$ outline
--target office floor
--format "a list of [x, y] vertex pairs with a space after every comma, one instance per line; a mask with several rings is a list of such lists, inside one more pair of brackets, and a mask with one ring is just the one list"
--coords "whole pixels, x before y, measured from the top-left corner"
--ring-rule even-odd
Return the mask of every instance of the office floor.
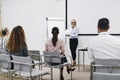
[[[87, 66], [85, 66], [85, 70], [83, 72], [83, 69], [81, 65], [80, 70], [78, 73], [78, 68], [76, 65], [75, 69], [76, 68], [74, 72], [73, 70], [73, 76], [72, 80], [89, 80], [90, 73], [89, 72], [89, 67]], [[53, 79], [55, 80], [59, 80], [59, 69], [54, 68], [53, 71], [53, 76], [54, 74]], [[64, 80], [70, 80], [70, 74], [67, 73], [66, 68], [65, 66], [64, 71]], [[50, 80], [50, 75], [45, 75], [47, 76], [43, 76], [42, 79], [45, 80]], [[1, 75], [3, 76], [1, 76], [0, 74], [0, 80], [7, 80], [6, 76]], [[44, 67], [43, 70], [45, 69], [46, 71], [46, 69], [49, 70], [51, 69], [49, 68]], [[18, 78], [13, 78], [13, 80], [21, 80]]]

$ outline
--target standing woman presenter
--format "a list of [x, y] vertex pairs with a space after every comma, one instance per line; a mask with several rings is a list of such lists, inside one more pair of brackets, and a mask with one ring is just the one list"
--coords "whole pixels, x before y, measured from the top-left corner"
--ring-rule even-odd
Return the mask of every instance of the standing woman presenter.
[[71, 23], [70, 33], [66, 35], [70, 36], [69, 45], [70, 45], [70, 49], [73, 61], [73, 64], [71, 65], [75, 66], [76, 64], [76, 51], [78, 44], [78, 40], [79, 28], [77, 27], [77, 23], [75, 19], [73, 19], [72, 18]]

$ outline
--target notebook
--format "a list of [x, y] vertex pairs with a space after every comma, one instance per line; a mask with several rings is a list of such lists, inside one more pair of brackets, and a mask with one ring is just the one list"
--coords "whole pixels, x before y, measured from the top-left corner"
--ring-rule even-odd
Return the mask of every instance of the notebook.
[[38, 62], [40, 58], [40, 54], [39, 50], [28, 50], [28, 53], [31, 58], [35, 60], [38, 60]]
[[60, 56], [61, 56], [60, 52], [53, 52], [43, 51], [44, 55], [44, 61], [47, 63], [61, 63], [61, 59]]

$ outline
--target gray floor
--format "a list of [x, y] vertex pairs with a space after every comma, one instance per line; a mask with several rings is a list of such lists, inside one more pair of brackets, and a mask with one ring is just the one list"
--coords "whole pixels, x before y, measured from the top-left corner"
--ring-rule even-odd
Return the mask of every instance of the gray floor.
[[[75, 69], [76, 68], [74, 72], [73, 70], [73, 76], [72, 80], [89, 80], [90, 76], [88, 75], [90, 75], [89, 71], [89, 67], [87, 66], [85, 66], [84, 72], [82, 67], [81, 65], [80, 70], [78, 73], [78, 68], [76, 65]], [[53, 79], [55, 80], [59, 80], [59, 72], [60, 74], [59, 69], [54, 68], [53, 71]], [[66, 71], [66, 66], [64, 69], [64, 79], [66, 80], [70, 80], [70, 73], [69, 75]], [[43, 76], [43, 80], [50, 80], [50, 75], [46, 75], [48, 76]], [[47, 70], [45, 69], [50, 70], [50, 69], [45, 67], [42, 69], [44, 69]]]
[[[72, 80], [85, 80], [89, 80], [89, 74], [90, 76], [89, 70], [89, 66], [85, 66], [84, 72], [82, 66], [80, 66], [80, 70], [78, 73], [78, 68], [76, 65], [75, 69], [76, 68], [74, 72], [73, 70], [73, 76]], [[59, 80], [59, 76], [60, 72], [59, 69], [54, 68], [53, 71], [53, 80]], [[70, 74], [67, 73], [66, 68], [65, 66], [64, 71], [64, 80], [71, 80], [70, 78]], [[50, 75], [45, 75], [47, 76], [43, 76], [42, 79], [43, 80], [51, 80], [51, 79]], [[7, 76], [1, 75], [0, 76], [0, 80], [8, 80]], [[49, 70], [50, 72], [50, 68], [46, 67], [43, 67], [43, 70]], [[22, 79], [18, 78], [14, 77], [13, 80], [20, 80]], [[36, 68], [38, 68], [37, 66]]]

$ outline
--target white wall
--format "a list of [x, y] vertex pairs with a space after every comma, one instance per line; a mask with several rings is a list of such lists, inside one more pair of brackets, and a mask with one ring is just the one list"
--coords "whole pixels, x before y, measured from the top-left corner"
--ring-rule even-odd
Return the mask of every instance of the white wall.
[[98, 19], [105, 17], [109, 18], [110, 22], [111, 29], [110, 27], [110, 33], [120, 33], [120, 27], [119, 29], [120, 23], [119, 25], [120, 21], [120, 0], [68, 0], [68, 24], [70, 24], [71, 17], [72, 18], [73, 18], [77, 19], [79, 30], [80, 28], [80, 33], [84, 34], [86, 33], [90, 34], [89, 33], [95, 34], [93, 33], [97, 33], [97, 23]]
[[[2, 23], [3, 27], [9, 27], [11, 31], [11, 29], [15, 26], [17, 25], [21, 25], [23, 26], [26, 33], [26, 39], [28, 44], [28, 48], [31, 49], [38, 49], [42, 52], [44, 49], [44, 45], [47, 39], [46, 32], [46, 17], [57, 17], [64, 18], [65, 8], [65, 0], [1, 0], [1, 8], [2, 14], [1, 12], [2, 19]], [[110, 32], [115, 33], [119, 33], [120, 31], [120, 27], [119, 29], [120, 23], [119, 25], [120, 18], [119, 13], [120, 15], [120, 0], [68, 0], [68, 25], [70, 25], [70, 20], [73, 18], [77, 19], [78, 23], [78, 26], [80, 30], [80, 33], [97, 33], [97, 29], [96, 27], [98, 19], [102, 17], [107, 17], [110, 19], [110, 23], [111, 27]], [[91, 37], [81, 36], [83, 37], [79, 37], [79, 44], [78, 48], [85, 47], [87, 44], [84, 43], [93, 37]], [[67, 39], [66, 48], [66, 53], [69, 54], [70, 54], [68, 37]], [[86, 64], [89, 64], [89, 61], [87, 56], [87, 54], [85, 58]], [[82, 55], [81, 58], [82, 60]]]
[[[119, 25], [120, 21], [120, 8], [119, 10], [120, 6], [120, 0], [68, 0], [68, 29], [70, 26], [70, 22], [72, 18], [75, 18], [77, 21], [77, 25], [79, 28], [80, 34], [96, 34], [97, 32], [97, 25], [98, 19], [105, 17], [109, 19], [110, 21], [110, 28], [109, 32], [115, 34], [113, 33], [117, 34], [120, 33], [120, 26], [119, 28], [120, 24]], [[84, 48], [87, 47], [88, 41], [93, 37], [95, 36], [80, 36], [79, 38], [79, 42], [78, 49], [80, 48]], [[70, 53], [69, 46], [69, 37], [67, 37], [66, 40], [67, 40], [66, 47], [66, 53], [68, 54]], [[89, 65], [88, 53], [89, 52], [85, 52], [85, 64]], [[81, 56], [80, 57], [80, 62], [82, 65], [82, 57], [83, 59], [82, 55], [82, 52], [80, 52]], [[117, 37], [119, 37], [118, 35]]]
[[37, 49], [41, 51], [41, 53], [44, 49], [44, 46], [47, 39], [46, 34], [46, 17], [59, 17], [64, 18], [64, 7], [65, 1], [63, 0], [1, 0], [2, 8], [2, 14], [1, 12], [2, 18], [2, 23], [3, 27], [8, 27], [10, 30], [17, 25], [22, 25], [24, 29], [26, 34], [26, 38], [29, 50], [30, 49]]
[[[89, 40], [97, 36], [91, 36], [93, 35], [89, 36], [79, 36], [78, 39], [79, 39], [78, 43], [79, 41], [78, 46], [76, 51], [77, 57], [76, 58], [76, 62], [78, 62], [78, 49], [83, 49], [89, 46], [88, 45]], [[66, 54], [70, 54], [71, 55], [69, 47], [69, 38], [71, 37], [66, 36]], [[86, 51], [84, 52], [85, 54], [84, 58], [85, 60], [85, 65], [90, 65], [90, 62], [88, 56], [88, 51]], [[79, 62], [80, 60], [80, 64], [83, 64], [83, 55], [83, 51], [79, 51], [80, 57]], [[120, 36], [114, 36], [119, 38], [120, 38]]]
[[[76, 56], [76, 61], [78, 64], [78, 49], [83, 49], [87, 47], [88, 47], [88, 41], [92, 38], [96, 36], [79, 36], [78, 39], [79, 39], [78, 43], [79, 41], [78, 46], [76, 52], [77, 58]], [[66, 54], [70, 54], [71, 55], [69, 47], [70, 47], [69, 44], [69, 38], [71, 37], [66, 36]], [[90, 63], [88, 57], [88, 51], [85, 51], [85, 64], [89, 65]], [[83, 51], [79, 51], [80, 57], [79, 62], [80, 60], [80, 64], [83, 64]]]

